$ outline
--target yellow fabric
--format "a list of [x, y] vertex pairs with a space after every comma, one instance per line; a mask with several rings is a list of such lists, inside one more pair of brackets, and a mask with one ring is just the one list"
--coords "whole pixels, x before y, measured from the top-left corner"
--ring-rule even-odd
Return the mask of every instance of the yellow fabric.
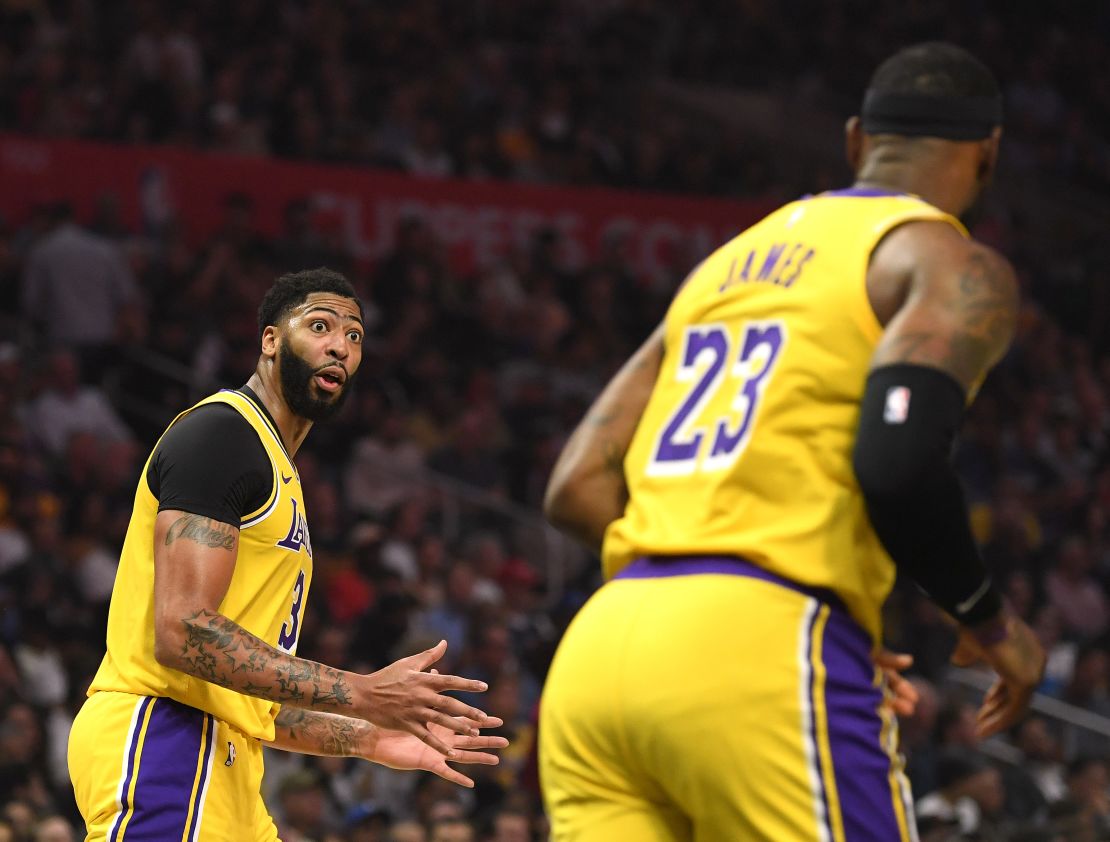
[[[894, 580], [894, 567], [871, 529], [851, 465], [851, 454], [869, 362], [882, 330], [869, 304], [865, 281], [869, 258], [878, 242], [894, 227], [913, 220], [943, 220], [967, 235], [957, 220], [917, 198], [903, 195], [855, 196], [824, 194], [787, 204], [719, 249], [696, 269], [671, 306], [665, 321], [665, 352], [660, 375], [624, 463], [630, 499], [623, 517], [611, 524], [603, 546], [604, 571], [609, 579], [638, 555], [736, 554], [794, 582], [834, 589], [874, 640], [881, 636], [880, 608]], [[701, 400], [691, 400], [705, 384]]]
[[[254, 403], [240, 392], [222, 391], [196, 404], [225, 403], [235, 408], [256, 431], [274, 466], [274, 490], [267, 504], [241, 521], [238, 554], [229, 589], [218, 611], [268, 643], [294, 653], [314, 568], [299, 477], [276, 432]], [[273, 740], [275, 718], [279, 705], [230, 690], [160, 665], [154, 657], [153, 534], [158, 502], [146, 484], [147, 467], [143, 468], [112, 594], [107, 633], [107, 652], [89, 690], [89, 696], [102, 691], [117, 691], [139, 695], [164, 696], [209, 713], [257, 739]]]
[[[572, 622], [552, 663], [540, 708], [540, 775], [554, 842], [736, 842], [848, 842], [830, 745], [826, 685], [833, 680], [823, 660], [831, 609], [812, 598], [778, 585], [741, 576], [707, 574], [641, 579], [618, 579], [603, 586]], [[878, 718], [865, 697], [847, 727], [875, 720], [873, 754], [883, 757]], [[868, 795], [874, 813], [892, 798], [880, 774], [867, 770], [879, 783]], [[889, 758], [891, 785], [905, 786], [900, 764]], [[865, 770], [841, 766], [838, 775], [863, 774]], [[900, 821], [901, 841], [912, 838]]]
[[[70, 736], [68, 760], [76, 801], [87, 828], [86, 842], [126, 842], [131, 838], [155, 838], [171, 842], [275, 842], [277, 831], [260, 796], [263, 762], [261, 743], [222, 721], [195, 711], [197, 753], [186, 756], [165, 750], [183, 738], [179, 728], [167, 735], [165, 719], [156, 706], [170, 703], [165, 699], [154, 699], [154, 704], [142, 705], [146, 697], [108, 691], [92, 695], [77, 715]], [[185, 783], [179, 787], [166, 787], [166, 780], [176, 778]], [[152, 763], [157, 769], [157, 780], [148, 779]], [[151, 820], [166, 833], [151, 833]], [[175, 822], [166, 814], [178, 811], [182, 819]], [[144, 817], [149, 821], [144, 828], [140, 824]], [[133, 746], [133, 762], [127, 762]]]

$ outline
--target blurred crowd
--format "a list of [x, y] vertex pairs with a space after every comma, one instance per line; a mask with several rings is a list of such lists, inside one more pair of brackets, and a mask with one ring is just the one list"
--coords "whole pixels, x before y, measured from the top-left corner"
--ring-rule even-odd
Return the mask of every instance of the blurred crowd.
[[1106, 188], [1110, 183], [1107, 131], [1110, 115], [1109, 8], [1096, 0], [1023, 8], [1019, 15], [986, 2], [855, 0], [695, 0], [678, 15], [666, 0], [481, 0], [471, 3], [419, 0], [398, 6], [354, 0], [302, 0], [174, 3], [163, 0], [97, 3], [86, 0], [23, 0], [0, 5], [0, 128], [50, 135], [201, 146], [238, 153], [370, 164], [425, 175], [621, 185], [707, 194], [758, 195], [786, 181], [789, 190], [813, 187], [798, 180], [798, 161], [784, 162], [747, 133], [706, 120], [692, 121], [662, 105], [653, 84], [657, 80], [774, 91], [849, 113], [873, 68], [895, 42], [950, 37], [977, 51], [1007, 83], [1009, 157], [1016, 166]]
[[[638, 277], [616, 250], [571, 267], [553, 230], [464, 276], [418, 217], [400, 223], [392, 252], [372, 266], [356, 262], [333, 235], [315, 229], [307, 203], [290, 203], [280, 237], [261, 236], [249, 196], [228, 195], [221, 229], [203, 243], [190, 242], [180, 224], [142, 235], [123, 223], [111, 195], [81, 219], [59, 201], [0, 225], [0, 391], [0, 841], [75, 839], [65, 753], [69, 725], [102, 654], [106, 605], [138, 475], [152, 443], [176, 413], [213, 388], [244, 383], [257, 357], [255, 308], [277, 273], [325, 264], [348, 274], [370, 308], [370, 338], [354, 395], [339, 419], [315, 428], [298, 458], [318, 569], [299, 654], [366, 671], [446, 637], [449, 670], [490, 681], [484, 708], [503, 718], [512, 745], [497, 768], [477, 770], [474, 791], [358, 762], [269, 754], [265, 794], [286, 842], [524, 842], [545, 838], [535, 775], [535, 702], [561, 628], [598, 582], [595, 567], [535, 520], [547, 475], [565, 437], [601, 385], [660, 318], [685, 268], [666, 279]], [[906, 33], [952, 35], [977, 48], [1008, 83], [1007, 167], [1102, 188], [1108, 183], [1104, 137], [1110, 110], [1105, 6], [1083, 2], [995, 17], [984, 3], [773, 2], [697, 2], [700, 12], [676, 16], [659, 0], [593, 2], [361, 3], [94, 3], [88, 1], [0, 3], [0, 129], [380, 165], [416, 173], [618, 185], [719, 194], [789, 195], [800, 168], [743, 139], [658, 113], [648, 77], [777, 89], [783, 96], [854, 97], [875, 60]], [[1110, 718], [1110, 369], [1107, 241], [1085, 238], [1048, 212], [1036, 219], [990, 203], [975, 232], [1013, 257], [1026, 294], [1016, 346], [981, 390], [956, 453], [982, 549], [1014, 608], [1036, 628], [1050, 655], [1043, 693], [1075, 708]], [[944, 681], [950, 630], [913, 587], [898, 587], [888, 611], [889, 644], [913, 654], [921, 704], [901, 730], [924, 840], [1092, 840], [1110, 838], [1110, 737], [1034, 716], [996, 746], [975, 745], [973, 700]]]

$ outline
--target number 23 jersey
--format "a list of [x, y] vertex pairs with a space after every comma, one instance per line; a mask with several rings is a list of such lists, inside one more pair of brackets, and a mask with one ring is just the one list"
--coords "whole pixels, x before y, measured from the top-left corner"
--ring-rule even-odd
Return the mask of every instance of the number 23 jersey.
[[[299, 477], [267, 412], [245, 388], [241, 391], [224, 390], [207, 398], [175, 419], [143, 469], [112, 595], [107, 629], [107, 652], [88, 692], [119, 691], [141, 695], [166, 697], [207, 712], [255, 738], [272, 741], [278, 704], [248, 696], [158, 664], [154, 656], [154, 522], [160, 508], [184, 510], [240, 526], [238, 554], [229, 587], [218, 611], [268, 643], [290, 653], [295, 653], [312, 574], [312, 553]], [[190, 414], [212, 404], [224, 404], [217, 411], [233, 410], [249, 425], [249, 429], [233, 416], [220, 418], [224, 431], [236, 434], [234, 446], [257, 456], [258, 471], [248, 477], [258, 489], [245, 497], [235, 495], [234, 484], [227, 496], [247, 503], [227, 508], [220, 494], [200, 494], [207, 484], [188, 483], [174, 472], [220, 475], [220, 443], [194, 436], [159, 475], [150, 468], [177, 425]], [[161, 488], [150, 488], [160, 478]]]
[[[799, 584], [833, 589], [875, 641], [881, 637], [881, 607], [894, 581], [894, 566], [872, 530], [851, 464], [860, 404], [872, 354], [883, 332], [867, 297], [866, 276], [871, 253], [882, 238], [896, 226], [915, 220], [945, 221], [967, 235], [957, 220], [914, 196], [854, 188], [808, 197], [780, 208], [712, 254], [696, 268], [672, 304], [665, 319], [664, 353], [660, 374], [623, 464], [630, 494], [625, 513], [607, 531], [603, 551], [605, 574], [610, 578], [638, 555], [738, 555]], [[887, 411], [893, 424], [912, 395], [888, 395]]]

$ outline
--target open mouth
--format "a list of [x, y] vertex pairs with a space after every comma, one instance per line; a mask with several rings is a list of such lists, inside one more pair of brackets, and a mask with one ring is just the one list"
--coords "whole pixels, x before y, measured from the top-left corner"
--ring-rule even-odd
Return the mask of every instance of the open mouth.
[[314, 379], [319, 387], [328, 392], [336, 392], [342, 387], [345, 380], [345, 375], [343, 371], [335, 367], [329, 367], [315, 374]]

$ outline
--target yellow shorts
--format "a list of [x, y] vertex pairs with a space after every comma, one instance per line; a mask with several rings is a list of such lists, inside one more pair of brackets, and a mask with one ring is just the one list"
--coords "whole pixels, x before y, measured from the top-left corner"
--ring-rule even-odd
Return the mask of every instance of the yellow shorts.
[[871, 660], [871, 640], [831, 595], [804, 590], [738, 558], [640, 559], [596, 593], [571, 624], [552, 663], [540, 706], [540, 779], [556, 842], [678, 842], [905, 842], [916, 838], [908, 783], [896, 752], [897, 722], [883, 705], [883, 679]]
[[87, 839], [114, 842], [271, 842], [278, 837], [260, 794], [263, 765], [261, 743], [213, 716], [170, 699], [100, 691], [85, 701], [75, 720], [70, 736], [68, 762], [76, 799], [87, 828]]

